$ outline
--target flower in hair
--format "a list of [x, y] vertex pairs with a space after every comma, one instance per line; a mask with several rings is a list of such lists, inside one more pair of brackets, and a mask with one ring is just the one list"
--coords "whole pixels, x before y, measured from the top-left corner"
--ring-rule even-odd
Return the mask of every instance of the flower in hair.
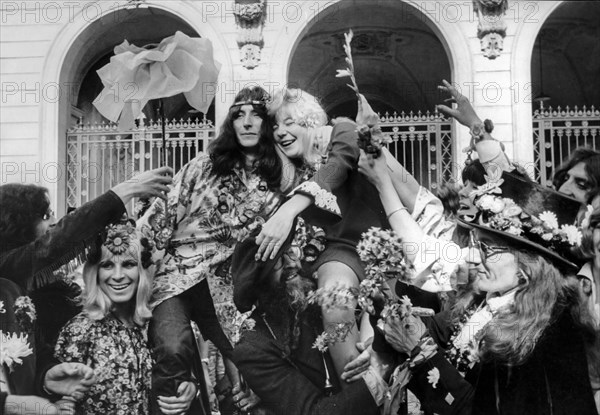
[[297, 124], [302, 127], [307, 128], [314, 128], [322, 126], [322, 124], [318, 118], [317, 114], [312, 113], [314, 114], [309, 114], [299, 117], [296, 121]]
[[128, 222], [124, 224], [117, 224], [109, 225], [107, 229], [107, 235], [104, 244], [111, 253], [115, 255], [120, 255], [127, 251], [130, 247], [132, 236], [135, 232], [135, 226], [129, 222]]

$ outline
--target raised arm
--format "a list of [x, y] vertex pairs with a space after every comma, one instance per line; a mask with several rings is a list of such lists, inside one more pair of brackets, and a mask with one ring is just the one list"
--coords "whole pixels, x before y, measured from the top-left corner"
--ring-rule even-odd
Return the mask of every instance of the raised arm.
[[53, 271], [57, 265], [61, 265], [71, 259], [78, 252], [83, 252], [86, 246], [110, 223], [120, 218], [126, 210], [125, 205], [134, 197], [164, 196], [167, 186], [171, 181], [171, 169], [167, 167], [154, 170], [143, 173], [115, 186], [104, 194], [78, 208], [73, 212], [65, 216], [53, 226], [44, 234], [28, 244], [3, 253], [0, 257], [0, 273], [2, 277], [13, 281], [26, 289], [31, 285], [31, 277], [40, 272]]
[[468, 99], [446, 80], [442, 80], [443, 85], [437, 86], [441, 90], [446, 92], [451, 96], [445, 101], [453, 103], [456, 103], [456, 108], [451, 108], [445, 105], [437, 105], [436, 107], [439, 111], [448, 116], [454, 118], [461, 124], [469, 128], [472, 138], [470, 144], [462, 151], [476, 151], [481, 162], [486, 170], [488, 176], [493, 180], [501, 176], [503, 171], [513, 171], [514, 167], [505, 153], [503, 144], [491, 136], [493, 125], [489, 120], [482, 121], [475, 111]]

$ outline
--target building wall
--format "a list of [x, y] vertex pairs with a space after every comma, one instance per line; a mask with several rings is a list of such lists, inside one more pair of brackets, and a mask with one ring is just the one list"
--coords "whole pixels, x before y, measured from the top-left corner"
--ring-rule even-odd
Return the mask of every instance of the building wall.
[[[0, 112], [0, 162], [2, 166], [1, 182], [37, 182], [49, 187], [53, 201], [60, 209], [64, 194], [65, 159], [64, 152], [64, 132], [69, 121], [70, 107], [73, 96], [68, 79], [60, 79], [68, 62], [69, 51], [91, 46], [78, 42], [80, 36], [92, 22], [128, 6], [126, 1], [2, 1], [0, 5], [0, 74], [2, 86], [2, 98]], [[492, 119], [496, 126], [494, 135], [505, 143], [509, 156], [521, 162], [533, 161], [530, 92], [530, 69], [531, 53], [537, 32], [547, 17], [561, 2], [556, 1], [523, 2], [511, 1], [505, 19], [508, 28], [502, 55], [493, 61], [484, 57], [477, 36], [478, 20], [471, 2], [425, 1], [405, 1], [406, 6], [419, 10], [427, 24], [441, 39], [451, 58], [452, 79], [472, 101], [482, 117]], [[223, 118], [236, 92], [245, 85], [257, 82], [269, 89], [287, 85], [288, 66], [297, 43], [317, 19], [330, 16], [352, 7], [353, 1], [287, 0], [267, 1], [267, 15], [263, 33], [265, 42], [259, 67], [247, 70], [240, 61], [236, 38], [237, 32], [233, 13], [234, 1], [164, 1], [148, 0], [144, 4], [173, 13], [213, 42], [216, 58], [223, 64], [216, 99], [216, 122]], [[459, 150], [468, 144], [469, 136], [465, 128], [456, 128], [456, 166], [461, 165], [466, 156]]]

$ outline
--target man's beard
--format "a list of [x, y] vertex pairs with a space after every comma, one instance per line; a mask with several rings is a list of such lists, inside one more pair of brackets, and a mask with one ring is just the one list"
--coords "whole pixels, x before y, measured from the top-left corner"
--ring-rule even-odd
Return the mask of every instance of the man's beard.
[[287, 320], [287, 317], [295, 313], [299, 313], [303, 311], [308, 307], [307, 294], [314, 289], [314, 283], [310, 280], [300, 276], [288, 282], [284, 275], [277, 286], [261, 294], [259, 299], [260, 309], [271, 317], [277, 320]]
[[[297, 348], [301, 331], [300, 326], [303, 316], [314, 325], [312, 313], [304, 313], [308, 306], [307, 295], [310, 290], [314, 289], [314, 285], [311, 280], [300, 277], [289, 280], [284, 275], [278, 285], [260, 295], [259, 300], [259, 311], [263, 313], [263, 318], [269, 321], [269, 326], [274, 332], [275, 337], [279, 339], [286, 348], [288, 354]], [[320, 319], [320, 313], [318, 315]]]

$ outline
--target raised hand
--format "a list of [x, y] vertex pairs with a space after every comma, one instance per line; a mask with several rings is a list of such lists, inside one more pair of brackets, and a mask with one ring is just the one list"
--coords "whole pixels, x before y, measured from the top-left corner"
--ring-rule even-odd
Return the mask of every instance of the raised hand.
[[169, 186], [172, 182], [173, 170], [169, 167], [161, 167], [156, 169], [144, 172], [133, 177], [126, 181], [114, 186], [111, 190], [121, 198], [124, 204], [127, 204], [132, 198], [137, 197], [147, 198], [154, 197], [159, 197], [166, 200], [167, 194], [169, 190]]
[[398, 352], [409, 354], [419, 342], [426, 330], [425, 326], [419, 317], [411, 315], [401, 319], [398, 315], [392, 314], [386, 318], [383, 327], [386, 341]]
[[385, 157], [375, 157], [371, 154], [368, 154], [361, 149], [360, 152], [360, 157], [358, 163], [358, 171], [366, 177], [373, 185], [379, 189], [385, 180], [391, 180], [389, 173], [389, 169], [387, 165]]
[[358, 102], [358, 110], [356, 118], [356, 123], [359, 125], [364, 125], [373, 126], [379, 123], [379, 116], [375, 113], [366, 99], [362, 94], [358, 94], [360, 98]]
[[438, 89], [446, 92], [451, 96], [444, 101], [457, 104], [456, 108], [451, 108], [445, 105], [436, 105], [437, 110], [448, 116], [456, 119], [461, 124], [469, 128], [476, 124], [482, 123], [481, 119], [479, 118], [467, 97], [463, 95], [453, 86], [445, 80], [442, 80], [443, 85], [438, 86]]

